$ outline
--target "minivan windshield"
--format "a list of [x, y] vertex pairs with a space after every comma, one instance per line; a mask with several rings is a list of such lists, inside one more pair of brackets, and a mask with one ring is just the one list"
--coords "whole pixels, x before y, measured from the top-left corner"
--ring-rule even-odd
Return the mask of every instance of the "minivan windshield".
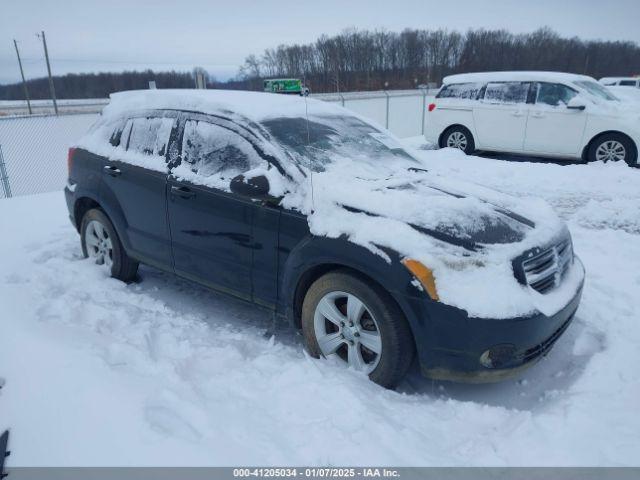
[[597, 97], [602, 100], [611, 101], [618, 101], [618, 99], [613, 95], [604, 87], [600, 84], [594, 81], [584, 80], [574, 81], [575, 84], [585, 90], [592, 95]]
[[395, 158], [413, 161], [414, 159], [394, 137], [353, 116], [343, 115], [324, 116], [318, 115], [309, 118], [295, 117], [279, 117], [263, 120], [261, 123], [278, 143], [286, 150], [301, 164], [317, 172], [324, 171], [329, 164], [342, 159], [355, 161], [378, 162]]

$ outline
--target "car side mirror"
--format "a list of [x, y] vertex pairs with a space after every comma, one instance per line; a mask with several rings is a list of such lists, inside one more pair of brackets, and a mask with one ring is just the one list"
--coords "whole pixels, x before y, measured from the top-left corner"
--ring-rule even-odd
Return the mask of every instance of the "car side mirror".
[[233, 178], [230, 183], [230, 191], [236, 194], [253, 199], [267, 200], [273, 198], [269, 195], [270, 187], [268, 179], [263, 175], [258, 176], [247, 179], [241, 174]]
[[569, 109], [582, 111], [586, 109], [586, 105], [584, 101], [578, 97], [573, 97], [567, 104], [567, 108]]

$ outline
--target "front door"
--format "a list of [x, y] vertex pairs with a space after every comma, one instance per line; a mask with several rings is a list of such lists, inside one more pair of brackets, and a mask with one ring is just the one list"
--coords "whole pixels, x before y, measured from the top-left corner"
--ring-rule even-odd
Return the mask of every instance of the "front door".
[[474, 121], [477, 137], [476, 148], [509, 152], [522, 152], [527, 121], [528, 106], [527, 102], [530, 86], [529, 82], [494, 82], [487, 85], [482, 99], [474, 104], [473, 111]]
[[173, 168], [167, 184], [169, 220], [175, 273], [200, 282], [222, 291], [249, 300], [253, 300], [252, 271], [254, 252], [263, 247], [262, 242], [257, 242], [253, 233], [254, 216], [258, 205], [229, 191], [229, 185], [232, 178], [251, 169], [262, 161], [249, 142], [224, 123], [216, 123], [196, 116], [184, 122], [180, 164]]
[[576, 156], [580, 155], [583, 135], [586, 124], [587, 116], [585, 110], [568, 109], [567, 104], [578, 92], [565, 85], [545, 82], [537, 84], [536, 101], [530, 108], [525, 141], [525, 151], [530, 153], [542, 154]]

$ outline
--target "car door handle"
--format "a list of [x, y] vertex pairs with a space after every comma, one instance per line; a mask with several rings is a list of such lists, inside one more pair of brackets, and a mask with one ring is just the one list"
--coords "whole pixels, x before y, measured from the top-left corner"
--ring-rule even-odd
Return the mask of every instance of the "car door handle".
[[171, 189], [171, 193], [185, 199], [187, 199], [191, 198], [195, 196], [195, 192], [188, 188], [183, 186], [172, 186]]
[[537, 118], [543, 118], [546, 116], [543, 113], [539, 112], [532, 112], [532, 117]]
[[113, 177], [119, 176], [121, 174], [121, 170], [113, 166], [108, 165], [103, 167], [104, 172], [109, 175]]
[[517, 111], [512, 113], [512, 116], [517, 117], [521, 117], [525, 115], [525, 113], [521, 111]]

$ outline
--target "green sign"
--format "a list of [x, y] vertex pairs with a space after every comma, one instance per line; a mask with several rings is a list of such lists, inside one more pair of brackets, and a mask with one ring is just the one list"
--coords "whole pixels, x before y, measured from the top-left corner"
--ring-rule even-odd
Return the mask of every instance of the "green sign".
[[264, 91], [267, 92], [277, 93], [294, 94], [300, 94], [302, 90], [302, 83], [300, 79], [269, 79], [264, 81]]

